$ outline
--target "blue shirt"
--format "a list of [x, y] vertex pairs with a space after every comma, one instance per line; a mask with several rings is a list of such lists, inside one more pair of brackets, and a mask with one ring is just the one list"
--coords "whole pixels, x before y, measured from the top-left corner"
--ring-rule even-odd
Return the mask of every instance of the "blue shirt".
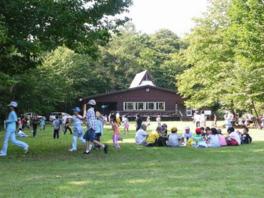
[[5, 121], [6, 125], [6, 129], [8, 130], [12, 130], [15, 131], [16, 129], [17, 115], [15, 111], [11, 111], [8, 116], [7, 120]]
[[87, 128], [90, 129], [92, 128], [94, 130], [96, 129], [95, 125], [96, 119], [95, 112], [93, 107], [92, 107], [88, 109], [86, 116], [87, 124]]
[[82, 128], [82, 123], [83, 123], [81, 119], [82, 118], [77, 117], [79, 116], [73, 115], [72, 118], [72, 122], [73, 128], [80, 129], [78, 128]]
[[96, 119], [95, 126], [95, 133], [99, 133], [103, 134], [103, 123], [100, 119]]

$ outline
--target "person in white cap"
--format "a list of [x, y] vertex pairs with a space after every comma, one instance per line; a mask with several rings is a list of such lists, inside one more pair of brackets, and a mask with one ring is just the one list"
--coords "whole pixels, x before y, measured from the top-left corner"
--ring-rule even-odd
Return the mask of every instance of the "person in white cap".
[[109, 152], [108, 151], [108, 146], [99, 142], [96, 140], [95, 140], [96, 122], [96, 118], [95, 111], [94, 107], [96, 106], [96, 102], [94, 99], [90, 99], [88, 103], [88, 109], [86, 114], [87, 126], [87, 131], [84, 136], [84, 138], [86, 141], [86, 149], [84, 152], [84, 154], [90, 154], [92, 150], [94, 144], [96, 144], [102, 148], [103, 148], [105, 153]]
[[73, 110], [74, 114], [71, 119], [72, 121], [73, 128], [72, 145], [71, 149], [68, 150], [71, 152], [77, 151], [77, 144], [78, 138], [84, 145], [86, 142], [83, 138], [83, 128], [82, 130], [83, 117], [79, 114], [81, 111], [79, 107], [75, 107]]
[[10, 139], [12, 143], [24, 149], [26, 155], [26, 153], [28, 153], [29, 146], [25, 143], [16, 139], [16, 134], [15, 136], [16, 129], [17, 115], [15, 111], [15, 107], [16, 109], [18, 105], [17, 102], [13, 101], [8, 105], [10, 107], [10, 111], [7, 120], [5, 120], [6, 130], [3, 146], [1, 151], [0, 152], [0, 156], [2, 157], [7, 155], [8, 143], [9, 139]]

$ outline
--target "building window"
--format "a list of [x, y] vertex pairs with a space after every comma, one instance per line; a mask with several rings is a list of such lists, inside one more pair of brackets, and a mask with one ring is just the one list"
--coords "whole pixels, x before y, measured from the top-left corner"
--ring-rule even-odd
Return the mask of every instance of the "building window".
[[157, 110], [163, 110], [161, 111], [165, 110], [165, 103], [163, 102], [158, 102], [157, 105]]
[[135, 110], [135, 103], [131, 102], [126, 102], [125, 105], [125, 110], [126, 110], [130, 111]]
[[126, 111], [165, 111], [165, 102], [124, 102], [123, 105], [123, 110]]
[[141, 110], [146, 110], [145, 106], [145, 102], [137, 102], [137, 108], [135, 109], [139, 110], [143, 111]]
[[147, 102], [146, 107], [147, 110], [155, 110], [155, 102]]

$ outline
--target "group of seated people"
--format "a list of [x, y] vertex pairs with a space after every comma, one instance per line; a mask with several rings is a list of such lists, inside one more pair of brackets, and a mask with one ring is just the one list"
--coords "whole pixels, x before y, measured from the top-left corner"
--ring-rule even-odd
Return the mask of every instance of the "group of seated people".
[[195, 129], [195, 133], [191, 133], [190, 127], [186, 127], [183, 133], [180, 136], [176, 127], [173, 127], [170, 134], [168, 134], [167, 129], [167, 125], [165, 124], [157, 127], [156, 130], [149, 133], [146, 132], [147, 127], [146, 124], [142, 124], [141, 128], [136, 132], [135, 138], [136, 144], [147, 146], [159, 146], [178, 147], [189, 146], [197, 148], [206, 148], [210, 147], [212, 148], [216, 148], [224, 146], [237, 146], [241, 144], [249, 144], [253, 141], [249, 134], [249, 130], [247, 127], [243, 127], [243, 132], [236, 130], [232, 127], [228, 128], [228, 133], [227, 137], [222, 134], [220, 129], [206, 127], [206, 128], [201, 127]]

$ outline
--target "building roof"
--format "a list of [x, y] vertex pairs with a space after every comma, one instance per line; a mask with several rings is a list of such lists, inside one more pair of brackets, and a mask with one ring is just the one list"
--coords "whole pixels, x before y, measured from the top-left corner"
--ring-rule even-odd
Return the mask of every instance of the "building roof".
[[148, 72], [149, 71], [145, 70], [144, 71], [137, 74], [135, 76], [133, 80], [130, 85], [129, 89], [141, 86], [149, 85], [151, 86], [155, 86], [153, 82], [152, 83], [152, 78]]
[[103, 97], [105, 96], [118, 94], [131, 91], [134, 90], [145, 88], [150, 88], [159, 90], [168, 92], [176, 94], [178, 94], [177, 92], [169, 89], [159, 87], [148, 85], [142, 85], [140, 86], [128, 89], [117, 91], [115, 91], [107, 93], [95, 95], [82, 99], [84, 100], [95, 99], [99, 97]]

